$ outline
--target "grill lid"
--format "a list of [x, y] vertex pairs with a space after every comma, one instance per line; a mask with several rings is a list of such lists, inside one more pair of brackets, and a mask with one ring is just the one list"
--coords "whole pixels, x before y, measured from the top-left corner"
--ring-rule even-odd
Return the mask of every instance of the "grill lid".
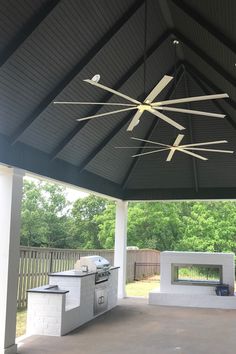
[[103, 257], [96, 255], [92, 256], [81, 257], [75, 264], [75, 270], [85, 271], [83, 270], [85, 270], [89, 272], [99, 272], [107, 270], [110, 268], [110, 264], [108, 260], [107, 260]]

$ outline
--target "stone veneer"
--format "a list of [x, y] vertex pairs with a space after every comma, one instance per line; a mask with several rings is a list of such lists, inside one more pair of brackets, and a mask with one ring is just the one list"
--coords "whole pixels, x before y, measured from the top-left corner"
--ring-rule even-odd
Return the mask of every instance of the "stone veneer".
[[94, 297], [95, 289], [106, 286], [108, 291], [108, 310], [116, 306], [117, 300], [118, 268], [113, 268], [108, 281], [100, 284], [95, 284], [95, 274], [93, 273], [86, 276], [66, 276], [66, 272], [56, 273], [49, 277], [49, 286], [57, 285], [59, 289], [54, 291], [53, 288], [43, 291], [33, 289], [28, 292], [27, 330], [27, 335], [35, 335], [33, 334], [43, 335], [62, 336], [76, 328], [98, 316], [94, 316]]

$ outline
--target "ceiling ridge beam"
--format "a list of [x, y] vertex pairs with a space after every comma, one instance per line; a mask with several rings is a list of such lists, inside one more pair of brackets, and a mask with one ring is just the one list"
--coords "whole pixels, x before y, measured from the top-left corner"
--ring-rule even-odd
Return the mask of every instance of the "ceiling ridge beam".
[[[53, 159], [57, 158], [59, 154], [63, 151], [70, 142], [81, 130], [89, 121], [89, 120], [85, 121], [84, 121], [77, 123], [76, 127], [63, 139], [53, 151], [51, 154], [51, 159]], [[132, 66], [122, 77], [115, 85], [113, 88], [114, 89], [118, 91], [128, 80], [143, 64], [143, 56], [141, 56], [136, 63], [132, 65]], [[147, 59], [153, 55], [168, 38], [170, 38], [170, 34], [167, 30], [147, 51]], [[113, 96], [112, 92], [104, 95], [102, 99], [103, 102], [108, 102], [108, 100]], [[94, 109], [94, 108], [88, 113], [89, 117], [91, 115], [95, 115], [100, 111], [101, 107], [99, 107]]]
[[[173, 31], [175, 27], [172, 14], [170, 10], [170, 7], [168, 1], [164, 0], [158, 0], [159, 5], [161, 13], [162, 16], [166, 25], [170, 32], [172, 32]], [[175, 47], [174, 50], [176, 53], [180, 60], [184, 60], [184, 55], [183, 48], [180, 46], [176, 46], [178, 47], [172, 46]]]
[[24, 27], [18, 32], [6, 47], [2, 53], [1, 52], [0, 67], [8, 61], [8, 60], [24, 42], [43, 21], [52, 11], [58, 4], [61, 0], [50, 0], [52, 1], [45, 3], [47, 4], [43, 4], [35, 15], [31, 17]]
[[137, 0], [127, 11], [114, 25], [89, 51], [74, 67], [54, 88], [39, 104], [33, 111], [18, 128], [11, 138], [11, 143], [15, 144], [26, 130], [28, 129], [37, 118], [52, 102], [63, 90], [89, 63], [91, 61], [92, 61], [105, 46], [122, 28], [139, 9], [143, 4], [145, 0]]
[[[199, 188], [198, 172], [197, 167], [197, 162], [195, 158], [193, 156], [192, 158], [193, 176], [194, 179], [195, 191], [198, 192]], [[192, 145], [195, 141], [193, 132], [192, 121], [192, 115], [189, 113], [188, 112], [189, 120], [188, 118], [189, 124], [189, 132], [190, 142]], [[184, 71], [185, 75], [184, 76], [184, 83], [186, 95], [186, 97], [190, 97], [190, 95], [189, 86], [187, 82], [186, 71]], [[188, 109], [190, 109], [192, 108], [190, 102], [187, 103]]]
[[[170, 99], [176, 90], [183, 77], [183, 71], [182, 64], [180, 64], [177, 69], [177, 71], [176, 84], [171, 87], [166, 95], [165, 100], [166, 100]], [[121, 184], [121, 188], [124, 189], [129, 181], [134, 170], [137, 164], [140, 157], [134, 158]], [[156, 119], [152, 124], [148, 132], [144, 138], [144, 140], [149, 140], [150, 137], [153, 131], [157, 126], [159, 123], [160, 119]], [[143, 149], [143, 148], [146, 144], [147, 143], [142, 143], [137, 153], [136, 154], [142, 153]]]
[[217, 72], [227, 81], [234, 87], [235, 87], [235, 79], [231, 77], [231, 75], [227, 72], [226, 72], [224, 68], [208, 55], [200, 48], [193, 43], [193, 42], [180, 32], [177, 30], [173, 30], [172, 32], [174, 36], [176, 36], [179, 40], [181, 42], [185, 45], [190, 49]]
[[[205, 86], [211, 87], [214, 91], [218, 91], [219, 89], [211, 82], [206, 78], [206, 81], [204, 76], [195, 68], [190, 64], [186, 62], [184, 65], [186, 65], [186, 69], [188, 74], [198, 86], [202, 89], [206, 96], [213, 93]], [[233, 128], [236, 129], [236, 123], [230, 116], [226, 110], [222, 107], [220, 103], [215, 100], [211, 102], [221, 111], [219, 112], [223, 113], [226, 117], [226, 119]], [[230, 108], [234, 109], [233, 107]]]
[[[78, 167], [79, 172], [82, 172], [86, 167], [95, 157], [110, 141], [129, 121], [132, 117], [133, 117], [134, 113], [130, 113], [117, 125], [97, 147], [92, 150], [88, 157], [86, 157]], [[173, 70], [175, 69], [171, 69], [171, 72], [175, 71]]]
[[211, 24], [206, 20], [195, 10], [190, 6], [181, 0], [171, 0], [171, 2], [183, 12], [190, 18], [194, 21], [198, 23], [203, 29], [209, 33], [217, 40], [235, 54], [236, 54], [236, 43], [227, 37], [220, 31], [219, 31], [217, 27]]

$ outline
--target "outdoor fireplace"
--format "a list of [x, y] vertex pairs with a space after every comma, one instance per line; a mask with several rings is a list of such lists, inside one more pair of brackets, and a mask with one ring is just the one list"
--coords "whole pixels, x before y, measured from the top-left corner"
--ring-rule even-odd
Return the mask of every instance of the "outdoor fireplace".
[[203, 285], [208, 286], [215, 286], [223, 283], [223, 274], [222, 269], [223, 271], [222, 265], [208, 264], [187, 264], [171, 263], [171, 284], [182, 285], [194, 285], [199, 286]]
[[[186, 252], [176, 252], [166, 251], [161, 253], [160, 289], [155, 289], [149, 293], [149, 304], [155, 305], [179, 306], [217, 308], [229, 308], [236, 309], [236, 296], [234, 296], [234, 282], [235, 278], [234, 271], [234, 253]], [[216, 296], [218, 295], [231, 295], [229, 296]], [[220, 291], [216, 292], [216, 287]]]

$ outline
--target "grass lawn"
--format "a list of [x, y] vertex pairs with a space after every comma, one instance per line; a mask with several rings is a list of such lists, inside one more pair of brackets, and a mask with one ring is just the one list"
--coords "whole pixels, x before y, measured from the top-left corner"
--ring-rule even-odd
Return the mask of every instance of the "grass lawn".
[[137, 281], [130, 283], [129, 282], [126, 286], [126, 290], [127, 296], [131, 296], [129, 297], [135, 296], [139, 296], [148, 297], [148, 293], [152, 290], [159, 287], [160, 286], [160, 282], [159, 277], [155, 276], [155, 277], [147, 279], [148, 280]]
[[24, 335], [26, 330], [26, 309], [24, 310], [18, 311], [17, 314], [16, 332], [16, 337], [18, 337]]

